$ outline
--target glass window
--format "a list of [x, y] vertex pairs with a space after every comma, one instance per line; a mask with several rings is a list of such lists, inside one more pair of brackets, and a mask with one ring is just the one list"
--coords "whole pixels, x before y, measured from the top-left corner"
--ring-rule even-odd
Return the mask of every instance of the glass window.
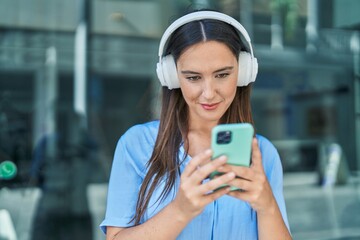
[[359, 68], [360, 64], [359, 41], [359, 15], [352, 9], [359, 9], [360, 1], [350, 1], [346, 6], [339, 1], [263, 0], [184, 0], [180, 1], [80, 0], [40, 0], [14, 1], [0, 0], [0, 239], [40, 240], [45, 239], [106, 239], [98, 227], [104, 216], [107, 186], [115, 147], [120, 136], [133, 125], [157, 118], [159, 109], [159, 97], [160, 87], [155, 72], [159, 41], [167, 25], [178, 16], [194, 8], [212, 8], [228, 14], [239, 20], [249, 32], [259, 65], [259, 73], [252, 92], [252, 106], [257, 132], [270, 139], [280, 154], [284, 171], [284, 193], [290, 225], [294, 239], [311, 240], [360, 239], [360, 170], [360, 152]]

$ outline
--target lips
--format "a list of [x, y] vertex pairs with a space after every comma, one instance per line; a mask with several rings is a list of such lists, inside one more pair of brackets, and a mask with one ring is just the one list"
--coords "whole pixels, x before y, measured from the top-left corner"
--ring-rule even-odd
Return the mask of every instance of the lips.
[[213, 110], [217, 108], [219, 104], [220, 103], [215, 103], [211, 104], [201, 104], [202, 107], [206, 110]]

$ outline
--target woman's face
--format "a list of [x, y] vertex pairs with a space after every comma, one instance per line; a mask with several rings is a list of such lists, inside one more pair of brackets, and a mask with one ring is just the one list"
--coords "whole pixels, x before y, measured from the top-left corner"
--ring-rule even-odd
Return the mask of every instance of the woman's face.
[[196, 44], [190, 47], [183, 52], [178, 59], [177, 64], [177, 71], [180, 81], [180, 87], [184, 98], [189, 107], [190, 121], [202, 122], [205, 121], [217, 124], [220, 119], [231, 104], [235, 96], [237, 87], [238, 65], [237, 58], [225, 44], [215, 41], [209, 41]]

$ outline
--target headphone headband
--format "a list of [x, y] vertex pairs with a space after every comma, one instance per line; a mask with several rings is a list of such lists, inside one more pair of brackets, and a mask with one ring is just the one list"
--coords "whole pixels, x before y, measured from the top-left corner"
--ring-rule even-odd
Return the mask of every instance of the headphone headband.
[[212, 11], [197, 11], [199, 12], [194, 12], [181, 17], [172, 23], [165, 31], [160, 41], [158, 54], [159, 58], [156, 69], [157, 74], [162, 86], [166, 86], [170, 89], [179, 88], [180, 86], [175, 60], [171, 54], [164, 56], [164, 49], [170, 36], [180, 27], [190, 22], [206, 19], [211, 19], [220, 21], [228, 24], [235, 28], [238, 32], [239, 38], [243, 37], [246, 40], [250, 53], [241, 50], [238, 57], [238, 63], [239, 65], [237, 86], [246, 86], [250, 83], [255, 81], [258, 69], [258, 65], [257, 60], [254, 56], [250, 38], [244, 27], [235, 19], [225, 14]]
[[248, 43], [251, 56], [254, 57], [250, 38], [247, 32], [243, 26], [235, 19], [225, 14], [219, 12], [209, 11], [197, 11], [199, 12], [194, 12], [183, 16], [178, 19], [171, 24], [165, 31], [162, 37], [160, 42], [158, 55], [161, 60], [166, 43], [168, 39], [176, 29], [187, 23], [194, 21], [206, 19], [210, 19], [222, 21], [227, 23], [237, 29], [245, 39]]

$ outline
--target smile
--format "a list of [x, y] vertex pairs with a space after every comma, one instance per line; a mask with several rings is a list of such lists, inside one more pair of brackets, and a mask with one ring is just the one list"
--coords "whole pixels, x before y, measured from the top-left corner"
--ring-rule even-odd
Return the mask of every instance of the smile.
[[206, 110], [213, 110], [217, 108], [219, 104], [220, 103], [216, 103], [212, 104], [201, 104], [202, 107]]

